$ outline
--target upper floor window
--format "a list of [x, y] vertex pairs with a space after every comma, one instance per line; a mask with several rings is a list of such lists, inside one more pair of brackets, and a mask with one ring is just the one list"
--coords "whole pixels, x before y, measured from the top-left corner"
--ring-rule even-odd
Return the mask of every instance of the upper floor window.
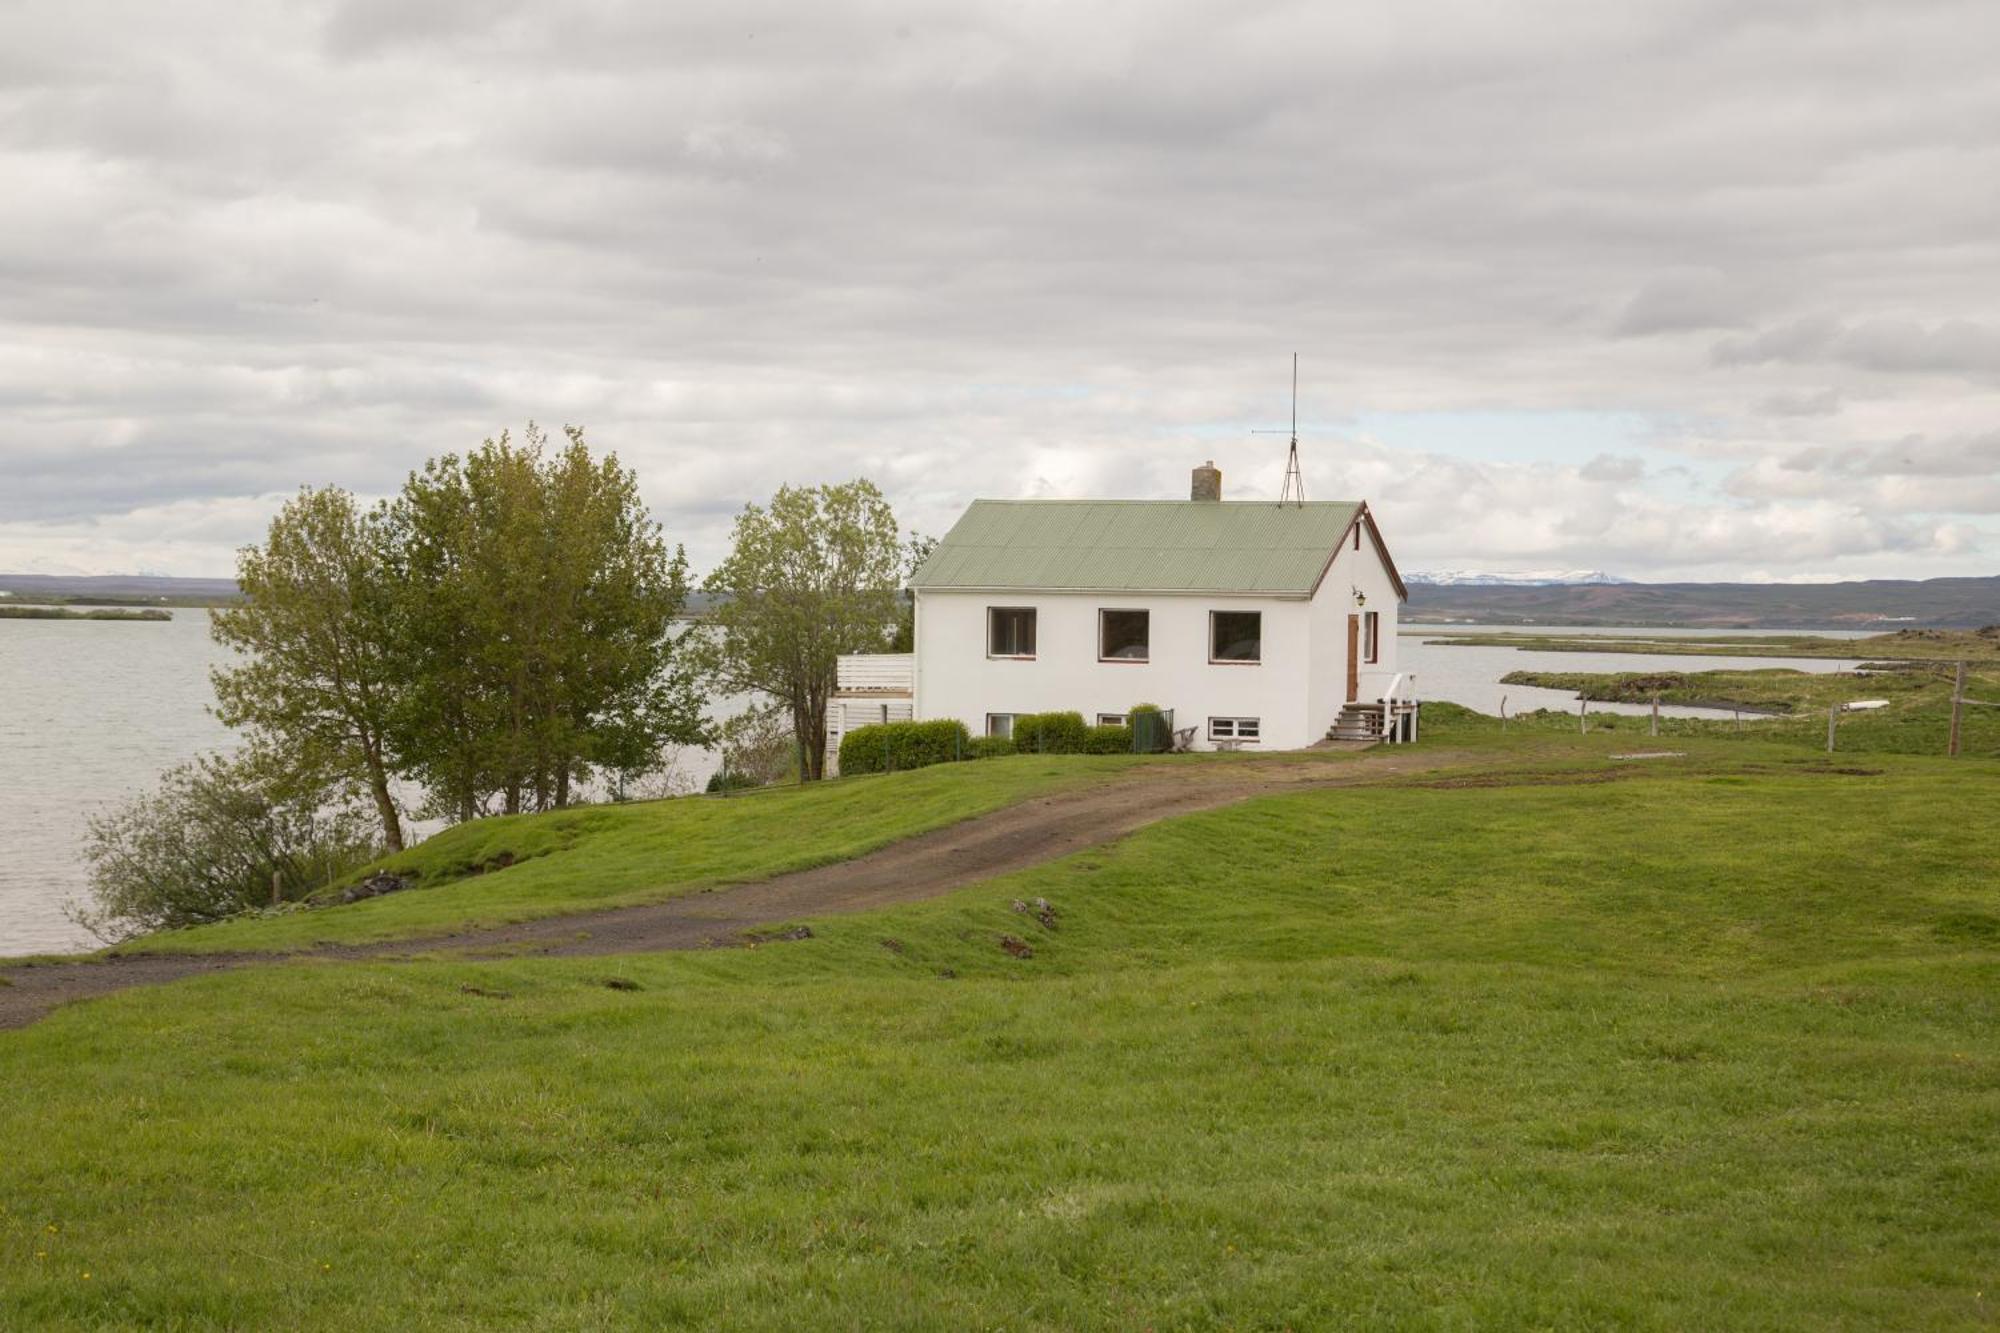
[[1099, 611], [1099, 658], [1103, 661], [1121, 661], [1144, 662], [1149, 659], [1149, 611], [1104, 609]]
[[989, 607], [988, 656], [995, 657], [1032, 658], [1036, 655], [1036, 610], [1032, 608], [1015, 608]]
[[1261, 661], [1261, 611], [1212, 611], [1210, 615], [1211, 625], [1211, 661], [1219, 663], [1256, 663]]
[[1379, 662], [1379, 612], [1366, 612], [1363, 617], [1362, 630], [1362, 653], [1364, 661], [1371, 664]]

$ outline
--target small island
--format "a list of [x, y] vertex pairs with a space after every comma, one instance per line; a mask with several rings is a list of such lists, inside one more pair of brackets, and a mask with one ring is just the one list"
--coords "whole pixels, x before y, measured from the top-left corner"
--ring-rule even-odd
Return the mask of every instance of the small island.
[[123, 621], [169, 621], [173, 618], [170, 612], [158, 609], [100, 608], [82, 610], [53, 606], [18, 606], [0, 605], [0, 619]]

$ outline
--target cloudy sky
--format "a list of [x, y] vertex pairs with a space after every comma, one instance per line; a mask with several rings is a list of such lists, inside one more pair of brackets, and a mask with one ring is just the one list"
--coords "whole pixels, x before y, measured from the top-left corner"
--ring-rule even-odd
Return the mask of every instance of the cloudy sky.
[[733, 512], [782, 483], [873, 477], [912, 527], [940, 532], [971, 496], [1182, 496], [1190, 464], [1215, 457], [1232, 499], [1276, 495], [1287, 419], [1291, 353], [1301, 353], [1301, 438], [1310, 496], [1371, 499], [1405, 569], [1595, 567], [1638, 578], [1922, 576], [2000, 571], [2000, 10], [1988, 0], [1692, 0], [1688, 3], [1007, 3], [274, 0], [264, 3], [5, 0], [0, 41], [0, 571], [219, 573], [300, 482], [385, 494], [420, 460], [528, 421], [577, 424], [638, 469], [653, 509], [703, 568], [720, 552]]

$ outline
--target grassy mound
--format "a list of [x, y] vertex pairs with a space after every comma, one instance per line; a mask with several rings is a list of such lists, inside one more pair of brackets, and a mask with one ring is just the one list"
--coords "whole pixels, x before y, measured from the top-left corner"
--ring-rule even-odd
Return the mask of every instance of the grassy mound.
[[0, 1326], [728, 1327], [1969, 1326], [1990, 1321], [2000, 1175], [2000, 825], [1953, 813], [2000, 798], [1995, 765], [1885, 759], [1863, 774], [1798, 755], [1730, 775], [1654, 766], [1619, 782], [1556, 766], [1541, 785], [1375, 788], [1278, 796], [1153, 827], [1118, 845], [905, 910], [815, 923], [812, 938], [695, 955], [586, 961], [283, 967], [123, 995], [0, 1037], [0, 1217]]

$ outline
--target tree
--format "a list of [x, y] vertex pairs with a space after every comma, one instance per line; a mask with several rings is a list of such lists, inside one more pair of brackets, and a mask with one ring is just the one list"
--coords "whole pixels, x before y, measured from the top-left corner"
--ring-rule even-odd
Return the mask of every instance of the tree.
[[[915, 611], [914, 594], [906, 588], [899, 593], [897, 626], [890, 647], [892, 653], [914, 653]], [[938, 538], [912, 533], [905, 546], [906, 568], [904, 578], [905, 585], [911, 582], [938, 545]]]
[[365, 790], [373, 804], [385, 844], [393, 851], [404, 847], [400, 817], [390, 780], [396, 765], [388, 737], [391, 716], [398, 706], [402, 672], [392, 631], [392, 588], [386, 576], [381, 516], [362, 512], [344, 489], [303, 488], [272, 521], [264, 544], [239, 551], [238, 580], [243, 602], [213, 614], [213, 639], [246, 656], [246, 660], [211, 670], [219, 717], [228, 725], [249, 728], [256, 744], [287, 756], [292, 780], [300, 793], [320, 793], [331, 787]]
[[85, 846], [93, 903], [70, 905], [70, 916], [99, 938], [111, 942], [147, 932], [203, 924], [271, 903], [274, 881], [285, 900], [294, 900], [373, 858], [378, 847], [368, 831], [373, 820], [360, 802], [300, 788], [287, 758], [281, 765], [270, 752], [253, 750], [230, 759], [206, 756], [167, 771], [157, 789], [89, 822]]
[[731, 553], [703, 584], [721, 599], [711, 614], [710, 663], [727, 690], [760, 692], [779, 702], [789, 712], [793, 735], [804, 757], [804, 779], [815, 780], [824, 775], [827, 703], [834, 687], [838, 654], [882, 650], [894, 637], [904, 553], [894, 515], [878, 489], [864, 479], [812, 488], [781, 487], [767, 507], [747, 506], [735, 523]]
[[470, 819], [497, 797], [503, 812], [566, 807], [577, 784], [597, 770], [630, 775], [652, 768], [662, 745], [698, 743], [704, 734], [696, 672], [677, 624], [688, 591], [685, 554], [668, 548], [638, 495], [636, 478], [612, 456], [593, 460], [580, 428], [566, 428], [566, 444], [551, 455], [546, 437], [531, 423], [520, 446], [505, 434], [467, 455], [433, 459], [410, 478], [387, 514], [401, 596], [398, 639], [409, 657], [411, 687], [398, 714], [398, 734], [438, 808]]

